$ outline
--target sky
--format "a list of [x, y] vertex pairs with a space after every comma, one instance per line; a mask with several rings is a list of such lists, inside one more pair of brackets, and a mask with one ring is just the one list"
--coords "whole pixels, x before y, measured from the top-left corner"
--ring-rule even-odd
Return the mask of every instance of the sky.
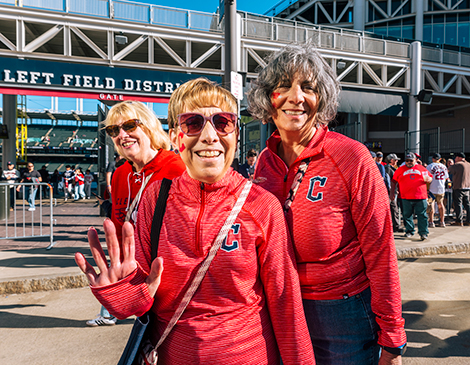
[[[197, 1], [191, 0], [181, 0], [177, 1], [173, 0], [136, 0], [136, 2], [158, 5], [169, 7], [173, 7], [188, 10], [193, 10], [214, 13], [219, 5], [219, 0], [201, 0]], [[247, 0], [237, 0], [237, 10], [259, 14], [263, 14], [273, 6], [281, 0], [273, 1], [269, 1], [263, 0], [259, 1]]]

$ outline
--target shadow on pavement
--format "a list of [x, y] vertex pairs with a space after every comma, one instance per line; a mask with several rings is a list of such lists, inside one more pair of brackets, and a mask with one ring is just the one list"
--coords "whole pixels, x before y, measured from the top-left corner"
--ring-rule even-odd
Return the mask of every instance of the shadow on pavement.
[[[18, 313], [4, 312], [0, 311], [0, 328], [49, 328], [81, 328], [86, 327], [86, 321], [82, 320], [65, 319], [61, 318], [41, 316], [17, 314]], [[135, 320], [131, 318], [124, 320], [117, 321], [117, 325], [132, 324]]]
[[403, 303], [403, 316], [405, 319], [405, 327], [408, 339], [408, 348], [404, 356], [406, 358], [418, 357], [423, 358], [469, 357], [470, 357], [470, 323], [461, 319], [469, 316], [465, 314], [470, 306], [470, 301], [424, 301], [416, 300]]

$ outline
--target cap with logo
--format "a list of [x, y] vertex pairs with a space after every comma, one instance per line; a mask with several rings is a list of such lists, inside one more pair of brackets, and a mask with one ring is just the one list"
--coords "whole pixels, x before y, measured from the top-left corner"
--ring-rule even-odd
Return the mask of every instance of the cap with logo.
[[10, 161], [8, 161], [7, 165], [13, 165], [15, 164]]
[[414, 153], [410, 152], [406, 154], [405, 159], [407, 160], [411, 160], [416, 158], [416, 155]]

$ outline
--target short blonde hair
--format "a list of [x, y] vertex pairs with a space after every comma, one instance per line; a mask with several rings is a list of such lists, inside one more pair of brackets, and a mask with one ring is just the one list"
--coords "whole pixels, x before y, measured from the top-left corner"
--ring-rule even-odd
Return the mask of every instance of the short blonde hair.
[[199, 108], [208, 107], [217, 107], [226, 112], [231, 112], [237, 114], [238, 108], [238, 104], [234, 96], [228, 90], [205, 78], [198, 78], [189, 81], [178, 87], [172, 95], [169, 102], [168, 119], [168, 125], [170, 129], [176, 129], [178, 125], [177, 120], [177, 116], [182, 113]]
[[[136, 101], [123, 101], [113, 106], [109, 111], [106, 119], [103, 123], [105, 127], [111, 125], [117, 124], [124, 120], [128, 120], [136, 118], [140, 120], [140, 126], [144, 132], [149, 138], [151, 142], [151, 147], [156, 150], [162, 149], [169, 150], [170, 148], [170, 141], [169, 137], [163, 128], [160, 122], [152, 110], [151, 110], [143, 103]], [[123, 155], [119, 145], [114, 144], [119, 154]]]

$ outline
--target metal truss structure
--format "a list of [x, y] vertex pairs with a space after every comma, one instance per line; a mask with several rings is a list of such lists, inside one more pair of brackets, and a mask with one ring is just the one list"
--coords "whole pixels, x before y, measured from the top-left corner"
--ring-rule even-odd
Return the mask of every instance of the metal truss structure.
[[[470, 99], [470, 54], [465, 53], [443, 47], [436, 48], [423, 45], [422, 50], [422, 88], [433, 90], [434, 95]], [[279, 3], [267, 13], [278, 16], [290, 21], [311, 24], [323, 24], [320, 28], [330, 25], [340, 26], [344, 29], [353, 28], [354, 6], [357, 0], [301, 0], [297, 1], [287, 0], [284, 3]], [[358, 0], [365, 8], [365, 20], [363, 26], [367, 27], [371, 24], [378, 24], [410, 18], [414, 21], [416, 14], [417, 1], [421, 2], [423, 14], [443, 14], [451, 11], [455, 14], [457, 12], [470, 12], [470, 2], [466, 0], [403, 0], [399, 1], [385, 0]]]
[[[0, 56], [113, 66], [159, 70], [205, 75], [224, 75], [224, 36], [216, 14], [203, 14], [209, 19], [207, 29], [195, 29], [188, 24], [184, 27], [176, 24], [160, 24], [119, 19], [115, 16], [102, 17], [52, 10], [0, 5]], [[245, 73], [248, 79], [255, 78], [259, 67], [265, 66], [265, 58], [272, 52], [289, 43], [309, 41], [315, 43], [336, 72], [343, 86], [373, 90], [384, 90], [402, 93], [410, 93], [411, 67], [410, 44], [381, 39], [368, 33], [339, 28], [312, 25], [307, 23], [239, 12], [239, 71]], [[422, 88], [432, 89], [437, 94], [470, 99], [470, 56], [459, 52], [423, 47], [422, 62]], [[296, 2], [298, 9], [291, 13], [292, 16], [311, 7], [327, 13], [332, 24], [338, 24], [353, 4], [353, 0], [312, 0], [301, 6], [302, 2]], [[393, 8], [390, 0], [386, 1], [387, 11], [377, 4], [380, 0], [368, 0], [369, 5], [381, 10], [383, 17], [395, 17], [398, 11], [403, 11], [411, 0], [403, 0], [398, 8]], [[455, 8], [460, 2], [431, 0], [442, 7]]]
[[[68, 62], [160, 70], [205, 75], [224, 75], [224, 44], [223, 25], [219, 25], [217, 15], [210, 14], [213, 18], [208, 29], [204, 30], [123, 20], [112, 18], [103, 18], [57, 11], [0, 5], [0, 56]], [[410, 65], [409, 44], [375, 39], [363, 33], [339, 29], [314, 27], [273, 18], [239, 12], [239, 40], [240, 44], [239, 71], [247, 74], [248, 79], [255, 78], [259, 67], [265, 65], [265, 59], [270, 53], [291, 42], [313, 41], [324, 56], [337, 71], [338, 78], [344, 86], [372, 89], [379, 89], [407, 93], [410, 88]]]

